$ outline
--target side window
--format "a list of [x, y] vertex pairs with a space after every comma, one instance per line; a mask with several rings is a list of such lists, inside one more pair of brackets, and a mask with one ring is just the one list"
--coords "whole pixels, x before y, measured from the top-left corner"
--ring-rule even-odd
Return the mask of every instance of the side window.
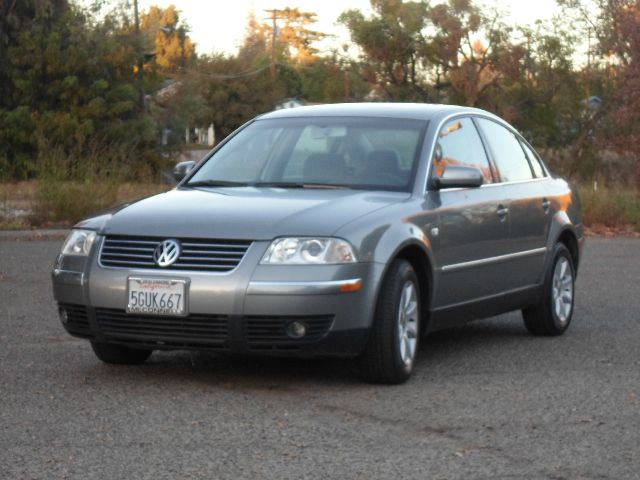
[[526, 142], [521, 141], [522, 148], [524, 149], [526, 154], [533, 169], [535, 174], [535, 178], [542, 178], [546, 176], [539, 157]]
[[433, 169], [435, 175], [440, 177], [447, 165], [465, 166], [469, 166], [477, 168], [481, 171], [484, 178], [484, 183], [492, 183], [493, 179], [489, 162], [484, 149], [482, 142], [473, 122], [468, 118], [460, 118], [446, 123], [438, 135], [434, 152]]
[[478, 122], [486, 138], [503, 182], [533, 179], [533, 173], [531, 168], [519, 141], [513, 133], [501, 125], [493, 121], [481, 118], [479, 118]]

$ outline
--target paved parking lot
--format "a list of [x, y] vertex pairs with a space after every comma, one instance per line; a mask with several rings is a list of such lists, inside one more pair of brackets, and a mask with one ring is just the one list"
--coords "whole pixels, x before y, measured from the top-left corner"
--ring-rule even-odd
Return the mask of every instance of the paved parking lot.
[[58, 322], [48, 274], [61, 241], [0, 241], [0, 479], [163, 479], [308, 478], [543, 479], [640, 479], [640, 239], [589, 239], [577, 286], [577, 305], [571, 329], [561, 338], [536, 338], [527, 334], [517, 313], [506, 315], [431, 336], [422, 346], [413, 379], [405, 385], [392, 387], [362, 384], [346, 361], [228, 358], [202, 353], [154, 353], [147, 365], [136, 367], [106, 366], [95, 359], [87, 342], [68, 337]]

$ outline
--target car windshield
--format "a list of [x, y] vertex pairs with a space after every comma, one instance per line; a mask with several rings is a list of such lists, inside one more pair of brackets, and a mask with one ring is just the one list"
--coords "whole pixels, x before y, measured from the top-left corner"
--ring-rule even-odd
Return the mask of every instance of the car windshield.
[[189, 181], [186, 186], [267, 186], [287, 188], [337, 188], [409, 190], [427, 123], [426, 121], [407, 119], [346, 117], [309, 117], [305, 118], [266, 119], [253, 122], [235, 135], [208, 159]]

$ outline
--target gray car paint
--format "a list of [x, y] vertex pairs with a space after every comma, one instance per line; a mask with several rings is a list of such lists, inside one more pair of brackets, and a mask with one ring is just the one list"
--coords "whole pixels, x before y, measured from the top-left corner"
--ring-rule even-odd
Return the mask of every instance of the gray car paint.
[[[259, 118], [280, 118], [302, 116], [373, 116], [424, 119], [429, 122], [411, 192], [254, 188], [188, 188], [184, 185], [210, 155], [201, 161], [177, 188], [78, 223], [79, 227], [98, 230], [100, 236], [85, 264], [69, 258], [60, 258], [53, 275], [54, 295], [59, 302], [80, 303], [91, 306], [124, 309], [126, 302], [126, 278], [136, 274], [189, 280], [189, 306], [190, 312], [227, 314], [239, 319], [244, 315], [335, 314], [332, 332], [366, 330], [370, 327], [380, 285], [390, 261], [408, 248], [421, 253], [419, 260], [427, 273], [425, 312], [429, 330], [454, 325], [454, 321], [436, 321], [439, 313], [488, 300], [506, 310], [519, 305], [505, 300], [512, 291], [528, 293], [520, 301], [535, 301], [550, 250], [564, 230], [571, 232], [581, 249], [583, 238], [579, 202], [575, 192], [564, 180], [552, 178], [466, 189], [433, 190], [428, 175], [437, 133], [447, 120], [459, 115], [488, 117], [512, 128], [488, 112], [470, 108], [411, 104], [349, 104], [299, 108], [267, 114]], [[97, 260], [103, 234], [242, 239], [254, 241], [240, 265], [228, 274], [133, 269], [129, 270], [100, 267]], [[259, 263], [272, 239], [284, 236], [337, 236], [353, 244], [359, 263], [343, 265], [302, 266], [273, 266]], [[356, 293], [300, 294], [293, 287], [289, 295], [281, 290], [251, 294], [251, 282], [322, 282], [361, 278], [363, 288]], [[542, 207], [538, 205], [541, 196], [551, 200], [550, 212], [531, 221], [520, 216]], [[364, 336], [344, 351], [330, 353], [352, 355], [362, 350]], [[502, 202], [509, 202], [510, 212], [505, 220], [500, 220], [495, 212]], [[541, 248], [540, 254], [512, 258], [511, 254]], [[482, 267], [473, 266], [474, 260], [495, 259]], [[453, 272], [444, 271], [449, 264], [465, 267]], [[101, 335], [93, 318], [89, 318], [99, 340]], [[463, 320], [483, 315], [467, 311]]]

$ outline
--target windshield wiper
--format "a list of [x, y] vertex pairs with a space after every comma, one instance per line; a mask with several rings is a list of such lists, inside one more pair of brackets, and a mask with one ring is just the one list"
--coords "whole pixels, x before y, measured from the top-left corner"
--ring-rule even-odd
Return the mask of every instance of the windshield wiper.
[[257, 187], [278, 188], [301, 189], [311, 188], [326, 189], [345, 189], [349, 188], [348, 186], [331, 184], [317, 183], [293, 182], [258, 182], [251, 185]]
[[182, 186], [193, 187], [238, 187], [251, 186], [253, 185], [245, 182], [232, 181], [220, 180], [206, 180], [200, 181], [189, 182]]
[[317, 183], [293, 182], [244, 182], [221, 180], [215, 180], [210, 180], [196, 181], [185, 183], [184, 187], [260, 187], [273, 188], [296, 189], [345, 189], [349, 188], [348, 186], [331, 184]]

